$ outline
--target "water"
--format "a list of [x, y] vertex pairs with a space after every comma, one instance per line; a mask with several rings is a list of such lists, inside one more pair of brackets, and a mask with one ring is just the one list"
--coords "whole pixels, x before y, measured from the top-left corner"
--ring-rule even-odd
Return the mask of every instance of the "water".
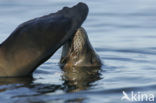
[[[0, 102], [3, 103], [72, 103], [116, 103], [128, 103], [128, 101], [121, 101], [121, 97], [123, 96], [122, 91], [125, 91], [130, 96], [131, 91], [144, 93], [148, 94], [148, 93], [152, 94], [156, 96], [156, 80], [155, 82], [156, 74], [156, 40], [155, 42], [156, 36], [156, 1], [154, 0], [87, 0], [83, 0], [83, 2], [87, 3], [89, 7], [90, 11], [86, 21], [84, 22], [83, 26], [86, 30], [93, 46], [101, 58], [104, 64], [99, 72], [93, 73], [92, 75], [87, 72], [92, 72], [92, 68], [78, 71], [71, 73], [68, 79], [64, 79], [67, 74], [61, 70], [58, 64], [60, 57], [61, 53], [61, 49], [58, 50], [53, 57], [39, 67], [37, 69], [33, 75], [33, 78], [0, 78]], [[0, 42], [4, 41], [15, 28], [21, 23], [30, 19], [44, 15], [49, 14], [47, 13], [55, 12], [60, 9], [64, 6], [70, 6], [74, 5], [80, 1], [78, 0], [17, 0], [0, 0]], [[142, 101], [137, 103], [143, 103]], [[145, 101], [144, 101], [146, 103], [150, 103]]]

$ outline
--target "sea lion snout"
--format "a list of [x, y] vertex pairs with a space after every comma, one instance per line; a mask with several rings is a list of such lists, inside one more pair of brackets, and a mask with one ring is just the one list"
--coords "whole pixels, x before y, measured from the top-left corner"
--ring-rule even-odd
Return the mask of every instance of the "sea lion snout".
[[88, 14], [89, 10], [88, 6], [85, 4], [81, 2], [82, 3], [79, 3], [76, 5], [70, 8], [69, 7], [65, 7], [61, 10], [58, 12], [64, 15], [66, 17], [72, 19], [73, 23], [72, 27], [73, 26], [74, 27], [77, 26], [77, 27], [81, 26], [76, 24], [79, 22], [79, 24], [83, 24], [82, 23], [86, 18]]
[[88, 14], [88, 12], [89, 10], [87, 5], [83, 3], [78, 3], [77, 5], [71, 8], [73, 10], [72, 13], [75, 14], [75, 12], [78, 12], [80, 14], [74, 15], [74, 17], [77, 16], [78, 16], [77, 19], [79, 20], [83, 19], [81, 20], [85, 20]]
[[[61, 10], [60, 11], [63, 11], [67, 13], [68, 12], [68, 13], [70, 12], [69, 10], [71, 10], [71, 12], [73, 12], [74, 13], [75, 11], [79, 11], [80, 13], [83, 13], [86, 14], [84, 16], [88, 14], [89, 9], [88, 6], [85, 3], [82, 3], [82, 2], [79, 3], [76, 5], [70, 8], [69, 7], [65, 7]], [[83, 12], [82, 12], [83, 11]], [[85, 12], [85, 13], [84, 13]]]
[[76, 9], [82, 12], [83, 11], [84, 12], [85, 11], [87, 15], [89, 8], [88, 10], [88, 6], [84, 3], [81, 2], [76, 5], [72, 7], [72, 9]]

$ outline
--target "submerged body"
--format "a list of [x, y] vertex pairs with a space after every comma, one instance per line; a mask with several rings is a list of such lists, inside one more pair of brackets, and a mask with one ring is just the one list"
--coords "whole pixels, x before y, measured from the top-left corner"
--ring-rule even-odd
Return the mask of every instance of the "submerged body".
[[100, 67], [78, 67], [74, 66], [76, 67], [71, 67], [65, 68], [63, 69], [64, 73], [63, 72], [62, 78], [64, 81], [64, 86], [69, 89], [67, 89], [68, 91], [66, 92], [74, 92], [82, 90], [85, 90], [89, 88], [93, 82], [98, 80], [101, 79], [100, 76]]
[[102, 63], [99, 57], [96, 53], [91, 44], [89, 40], [86, 32], [84, 28], [80, 27], [74, 35], [72, 39], [66, 42], [63, 47], [62, 54], [60, 62], [61, 66], [65, 68], [68, 68], [73, 66], [78, 67], [88, 67], [92, 66], [93, 68], [93, 66], [97, 67], [96, 66], [100, 67], [102, 64]]
[[66, 7], [59, 11], [51, 14], [28, 21], [20, 25], [0, 46], [0, 77], [10, 77], [27, 76], [32, 74], [32, 73], [36, 68], [37, 67], [48, 59], [52, 56], [54, 52], [70, 38], [76, 31], [81, 25], [85, 19], [88, 13], [88, 6], [82, 3], [80, 3], [75, 6], [71, 8]]

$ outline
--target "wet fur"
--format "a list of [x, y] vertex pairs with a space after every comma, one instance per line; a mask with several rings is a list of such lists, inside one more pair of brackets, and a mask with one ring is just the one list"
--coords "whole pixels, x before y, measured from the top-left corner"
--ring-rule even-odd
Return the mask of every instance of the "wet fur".
[[87, 33], [84, 28], [80, 27], [74, 35], [73, 38], [64, 44], [62, 52], [62, 54], [60, 62], [61, 66], [66, 67], [76, 66], [77, 67], [82, 67], [97, 66], [101, 66], [102, 64], [102, 63], [99, 57], [96, 53], [91, 44], [87, 35]]
[[27, 76], [32, 75], [33, 71], [41, 64], [51, 57], [59, 47], [65, 43], [76, 31], [81, 25], [86, 18], [88, 13], [88, 9], [87, 5], [83, 3], [80, 3], [75, 6], [71, 8], [66, 7], [59, 11], [51, 14], [28, 21], [18, 26], [11, 34], [0, 46], [0, 77], [12, 77]]

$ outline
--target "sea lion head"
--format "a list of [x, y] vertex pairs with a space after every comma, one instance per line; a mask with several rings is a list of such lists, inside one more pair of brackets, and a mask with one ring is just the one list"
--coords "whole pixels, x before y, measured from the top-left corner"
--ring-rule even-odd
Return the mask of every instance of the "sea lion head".
[[76, 66], [80, 67], [85, 66], [100, 66], [102, 65], [101, 61], [99, 57], [96, 53], [91, 44], [87, 35], [87, 33], [84, 28], [80, 27], [74, 35], [73, 38], [68, 41], [64, 44], [62, 52], [62, 56], [60, 62], [62, 65], [63, 66], [67, 67], [72, 66]]

